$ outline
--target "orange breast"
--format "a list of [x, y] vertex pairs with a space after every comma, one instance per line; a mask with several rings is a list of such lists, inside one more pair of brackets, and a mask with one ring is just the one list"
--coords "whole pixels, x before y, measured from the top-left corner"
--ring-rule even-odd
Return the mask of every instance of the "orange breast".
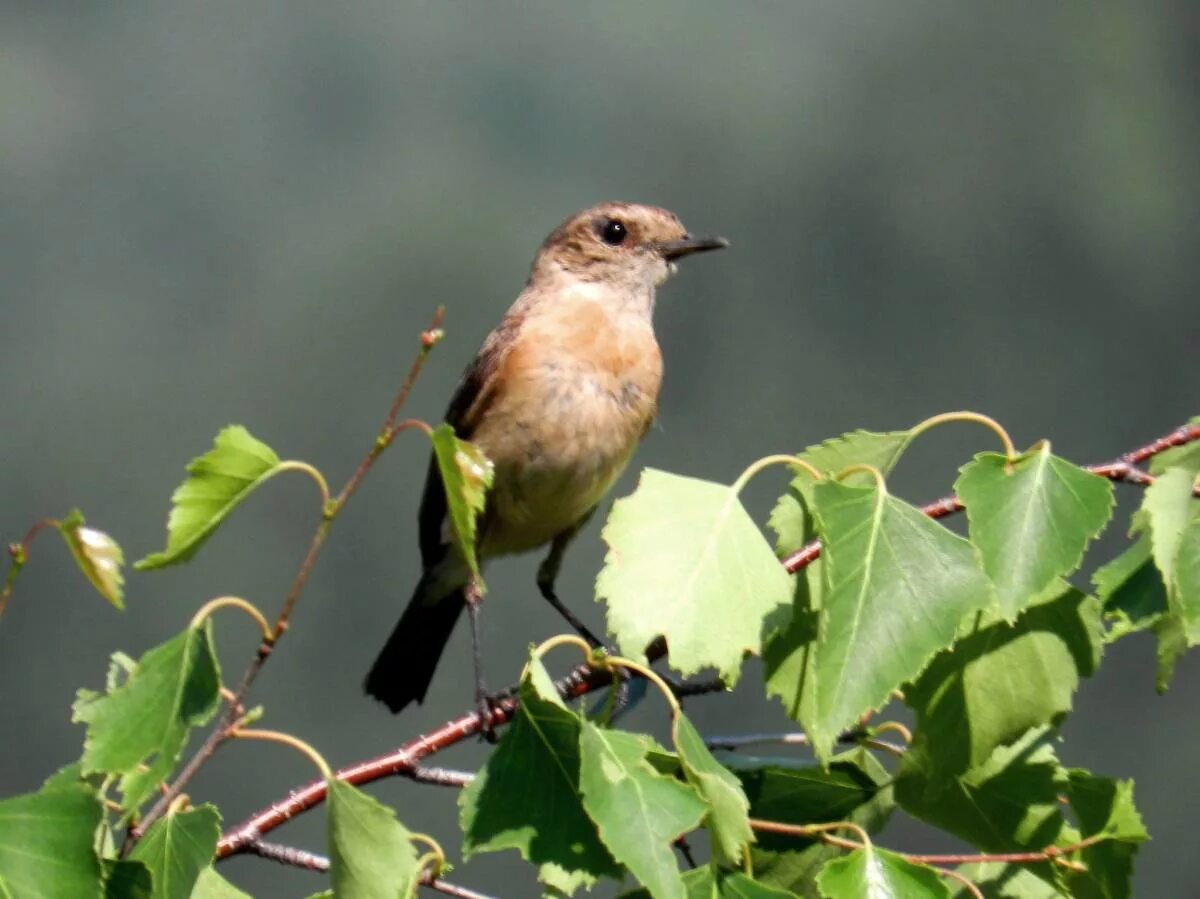
[[518, 552], [538, 546], [574, 524], [603, 498], [626, 464], [654, 415], [661, 378], [661, 356], [648, 321], [609, 313], [599, 304], [581, 303], [562, 310], [548, 310], [525, 321], [517, 341], [502, 363], [496, 395], [473, 436], [496, 465], [495, 483], [489, 496], [488, 527], [484, 544], [484, 555]]

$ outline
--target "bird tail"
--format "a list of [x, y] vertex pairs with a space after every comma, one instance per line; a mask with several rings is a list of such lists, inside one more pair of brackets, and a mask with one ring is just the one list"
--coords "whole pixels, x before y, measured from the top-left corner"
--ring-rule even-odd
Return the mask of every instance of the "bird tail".
[[433, 578], [422, 578], [400, 619], [365, 679], [365, 692], [386, 705], [393, 713], [397, 713], [414, 701], [419, 704], [423, 701], [443, 651], [465, 606], [465, 596], [462, 588], [455, 588], [435, 598], [429, 594], [437, 586]]

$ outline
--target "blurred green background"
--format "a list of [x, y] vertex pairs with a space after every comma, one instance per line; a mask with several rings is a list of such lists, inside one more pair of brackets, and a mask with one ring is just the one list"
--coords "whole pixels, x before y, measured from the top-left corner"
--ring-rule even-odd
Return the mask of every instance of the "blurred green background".
[[[999, 417], [1023, 446], [1047, 435], [1068, 459], [1100, 462], [1199, 413], [1200, 11], [1185, 0], [1173, 3], [401, 3], [10, 3], [0, 10], [0, 536], [16, 540], [32, 520], [77, 506], [136, 558], [161, 547], [170, 491], [221, 426], [238, 421], [287, 457], [311, 460], [339, 484], [369, 445], [435, 305], [447, 306], [447, 334], [412, 399], [410, 413], [437, 420], [461, 370], [522, 285], [535, 246], [563, 216], [601, 199], [627, 199], [669, 206], [696, 232], [725, 234], [734, 248], [690, 263], [662, 293], [657, 318], [667, 367], [659, 421], [634, 462], [728, 482], [751, 460], [858, 428], [900, 428], [936, 412], [967, 407]], [[100, 686], [109, 651], [141, 652], [183, 626], [203, 599], [233, 592], [275, 610], [317, 519], [312, 485], [295, 477], [262, 490], [187, 568], [131, 577], [124, 615], [94, 597], [51, 534], [39, 540], [0, 630], [0, 796], [29, 789], [79, 753], [82, 730], [68, 721], [75, 688]], [[254, 690], [270, 724], [309, 739], [336, 765], [382, 752], [468, 706], [467, 629], [457, 634], [426, 706], [395, 719], [360, 694], [360, 680], [417, 578], [415, 507], [427, 450], [409, 434], [384, 458], [338, 524], [286, 638]], [[1113, 647], [1098, 677], [1084, 684], [1061, 751], [1065, 762], [1136, 780], [1153, 840], [1138, 859], [1138, 895], [1187, 896], [1200, 873], [1194, 848], [1200, 659], [1186, 659], [1168, 696], [1155, 697], [1149, 637]], [[486, 660], [495, 683], [515, 678], [527, 643], [560, 630], [533, 588], [534, 558], [499, 562], [489, 573]], [[305, 759], [274, 746], [237, 744], [222, 752], [189, 792], [217, 801], [231, 823], [313, 774]], [[995, 448], [987, 432], [964, 425], [927, 437], [895, 475], [895, 491], [916, 502], [943, 494], [972, 451]], [[782, 713], [761, 698], [753, 662], [737, 699], [707, 698], [690, 707], [708, 733], [784, 728]], [[451, 792], [393, 781], [375, 789], [409, 823], [458, 845]], [[239, 858], [222, 871], [256, 895], [301, 895], [318, 888], [313, 875]], [[602, 555], [595, 522], [566, 561], [563, 596], [596, 623], [590, 588]], [[510, 897], [533, 892], [525, 867], [502, 855], [473, 861], [454, 875], [461, 883]], [[215, 623], [226, 674], [236, 679], [253, 648], [252, 628], [232, 614]], [[321, 850], [322, 812], [277, 832], [284, 842]], [[892, 829], [883, 842], [913, 851], [943, 845], [922, 827]], [[750, 498], [761, 521], [783, 479], [758, 478]], [[449, 766], [477, 767], [487, 750], [472, 743], [438, 759]], [[1116, 548], [1135, 493], [1121, 487], [1124, 504], [1106, 539]], [[649, 707], [630, 723], [651, 725], [661, 710]]]

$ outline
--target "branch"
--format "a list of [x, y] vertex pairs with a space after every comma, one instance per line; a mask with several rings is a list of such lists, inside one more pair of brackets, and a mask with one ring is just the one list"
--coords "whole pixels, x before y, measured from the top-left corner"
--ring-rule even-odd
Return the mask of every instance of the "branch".
[[[911, 863], [933, 865], [953, 865], [994, 863], [1017, 864], [1031, 864], [1049, 861], [1073, 871], [1087, 870], [1068, 858], [1069, 855], [1110, 838], [1104, 834], [1097, 834], [1072, 844], [1061, 847], [1052, 845], [1036, 851], [1007, 853], [925, 854], [895, 853]], [[772, 833], [806, 839], [818, 839], [830, 845], [850, 850], [864, 849], [870, 843], [836, 836], [829, 831], [840, 828], [852, 829], [862, 835], [861, 829], [856, 825], [845, 823], [807, 825], [789, 824], [752, 818], [749, 822], [752, 829], [759, 832]]]
[[[327, 857], [305, 850], [271, 842], [257, 841], [246, 847], [246, 852], [282, 864], [320, 873], [328, 871], [331, 863]], [[424, 871], [419, 879], [420, 884], [438, 892], [463, 899], [491, 899], [488, 896], [434, 877], [430, 871]]]
[[412, 420], [397, 423], [397, 418], [419, 376], [429, 352], [442, 339], [441, 325], [445, 310], [440, 306], [435, 312], [429, 329], [421, 333], [421, 346], [395, 398], [372, 446], [337, 496], [325, 504], [320, 522], [285, 598], [270, 635], [264, 638], [213, 729], [142, 820], [127, 832], [121, 852], [124, 857], [154, 822], [159, 819], [168, 807], [222, 743], [229, 739], [236, 726], [240, 707], [275, 645], [287, 630], [292, 612], [305, 586], [335, 518], [359, 486], [373, 464], [403, 430], [424, 424]]
[[[403, 776], [428, 782], [449, 783], [417, 763], [480, 733], [483, 725], [479, 712], [469, 712], [448, 722], [432, 733], [409, 741], [393, 751], [341, 769], [335, 773], [336, 778], [355, 785], [361, 785], [392, 776]], [[217, 847], [216, 860], [248, 851], [250, 845], [291, 818], [303, 813], [324, 801], [326, 794], [325, 781], [317, 780], [289, 792], [286, 798], [274, 802], [224, 834]], [[1153, 482], [1153, 478], [1135, 466], [1166, 450], [1200, 440], [1200, 425], [1186, 425], [1109, 463], [1087, 466], [1088, 471], [1114, 481], [1122, 481], [1144, 486]], [[611, 684], [611, 675], [582, 665], [555, 683], [564, 699], [576, 698]], [[500, 696], [491, 711], [489, 724], [494, 728], [510, 722], [517, 708], [516, 687], [511, 687]], [[814, 541], [781, 561], [789, 572], [798, 571], [817, 559], [820, 553], [820, 541]], [[938, 520], [964, 508], [955, 496], [947, 496], [923, 506], [921, 511]], [[651, 664], [666, 655], [666, 642], [659, 638], [646, 649], [646, 657]], [[693, 688], [700, 693], [720, 687], [719, 681]], [[717, 737], [715, 741], [732, 748], [738, 741]], [[799, 742], [798, 735], [788, 737], [787, 742]], [[766, 735], [756, 735], [752, 743]]]
[[[449, 721], [433, 732], [410, 741], [393, 751], [336, 771], [334, 776], [340, 780], [358, 786], [391, 776], [415, 777], [421, 760], [481, 733], [484, 725], [480, 711], [472, 711]], [[217, 847], [216, 860], [246, 851], [249, 845], [292, 818], [320, 804], [326, 797], [327, 787], [324, 780], [318, 779], [288, 793], [286, 797], [266, 807], [223, 835]], [[577, 698], [593, 691], [612, 686], [612, 673], [582, 664], [554, 683], [563, 699]], [[516, 691], [514, 686], [502, 693], [491, 706], [488, 723], [494, 728], [510, 722], [518, 706]], [[652, 662], [666, 655], [665, 641], [657, 640], [647, 648], [647, 659]]]

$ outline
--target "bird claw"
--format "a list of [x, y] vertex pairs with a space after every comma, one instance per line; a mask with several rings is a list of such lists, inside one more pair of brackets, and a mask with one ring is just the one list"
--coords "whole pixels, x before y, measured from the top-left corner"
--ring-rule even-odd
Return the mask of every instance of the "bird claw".
[[499, 709], [500, 697], [482, 693], [476, 698], [477, 705], [476, 712], [480, 721], [480, 737], [482, 741], [495, 745], [499, 740], [496, 730], [496, 724], [493, 720], [493, 716]]

